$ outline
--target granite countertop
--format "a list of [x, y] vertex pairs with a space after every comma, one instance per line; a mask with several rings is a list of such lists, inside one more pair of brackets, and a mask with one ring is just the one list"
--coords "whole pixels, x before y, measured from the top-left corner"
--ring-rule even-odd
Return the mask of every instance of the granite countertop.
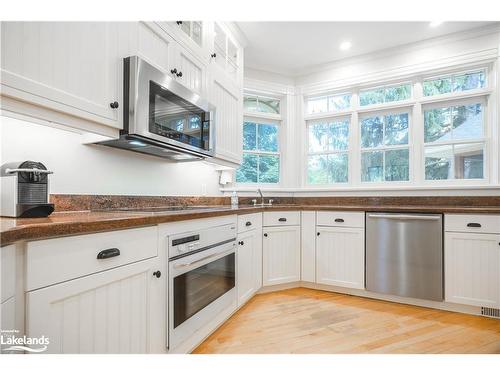
[[296, 204], [286, 205], [281, 204], [270, 207], [241, 206], [233, 209], [229, 206], [215, 206], [199, 207], [177, 211], [166, 211], [148, 212], [146, 207], [144, 211], [82, 211], [56, 212], [46, 218], [24, 219], [0, 218], [0, 245], [2, 246], [19, 241], [36, 240], [48, 238], [115, 230], [152, 225], [169, 222], [228, 215], [253, 213], [265, 211], [276, 211], [305, 210], [316, 211], [321, 210], [354, 211], [409, 212], [432, 213], [473, 213], [500, 214], [500, 206], [476, 206], [472, 207], [462, 206], [435, 206], [407, 205], [403, 206], [391, 205], [364, 206], [356, 205], [300, 205]]

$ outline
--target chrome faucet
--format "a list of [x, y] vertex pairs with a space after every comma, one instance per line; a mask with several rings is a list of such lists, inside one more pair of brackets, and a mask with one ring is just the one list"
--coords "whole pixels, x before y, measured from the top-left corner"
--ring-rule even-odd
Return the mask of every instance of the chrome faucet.
[[261, 198], [261, 203], [259, 204], [257, 204], [257, 200], [255, 199], [252, 200], [254, 206], [272, 206], [273, 200], [271, 199], [270, 198], [268, 203], [265, 203], [265, 200], [262, 192], [260, 188], [258, 188], [257, 191], [259, 194]]

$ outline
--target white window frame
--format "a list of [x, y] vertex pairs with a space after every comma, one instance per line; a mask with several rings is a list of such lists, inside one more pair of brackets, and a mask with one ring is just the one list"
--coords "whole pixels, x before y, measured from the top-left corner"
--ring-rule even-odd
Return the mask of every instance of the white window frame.
[[[352, 139], [353, 141], [352, 132], [353, 127], [352, 120], [352, 116], [343, 114], [338, 115], [313, 119], [306, 122], [306, 158], [305, 163], [306, 167], [305, 172], [305, 184], [309, 187], [317, 187], [342, 186], [346, 187], [351, 185], [352, 173], [352, 166], [351, 162], [352, 152]], [[335, 182], [324, 184], [313, 184], [309, 183], [308, 164], [309, 156], [324, 155], [328, 155], [331, 154], [347, 154], [348, 160], [348, 167], [347, 182]], [[343, 150], [312, 152], [309, 151], [309, 127], [327, 122], [339, 122], [347, 120], [349, 126], [348, 145], [347, 149]]]
[[[363, 112], [358, 119], [358, 127], [359, 137], [357, 146], [357, 150], [359, 153], [359, 180], [361, 185], [380, 186], [407, 185], [413, 182], [413, 159], [413, 123], [412, 108], [409, 106], [368, 112]], [[362, 148], [361, 141], [362, 137], [361, 134], [362, 130], [361, 129], [363, 119], [372, 117], [403, 114], [408, 113], [408, 143], [401, 145], [385, 145], [373, 147]], [[404, 150], [408, 149], [409, 162], [408, 169], [408, 180], [396, 181], [385, 181], [385, 151], [394, 150]], [[383, 168], [384, 180], [380, 181], [362, 181], [362, 154], [366, 152], [375, 152], [377, 151], [384, 152], [383, 161]], [[385, 127], [384, 125], [383, 139], [385, 139]]]
[[[344, 116], [352, 113], [353, 109], [353, 94], [352, 90], [350, 91], [346, 91], [332, 92], [326, 93], [319, 95], [313, 95], [306, 97], [304, 101], [305, 119], [308, 120], [325, 118], [329, 118], [335, 116]], [[342, 110], [334, 111], [327, 110], [326, 112], [310, 113], [308, 111], [308, 107], [309, 101], [322, 98], [326, 98], [327, 102], [327, 109], [328, 107], [328, 98], [331, 97], [343, 96], [345, 95], [350, 95], [350, 100], [349, 107]]]
[[[490, 62], [465, 64], [452, 68], [441, 67], [407, 75], [398, 79], [387, 78], [386, 80], [367, 84], [356, 84], [339, 88], [326, 87], [322, 93], [315, 88], [312, 93], [304, 93], [302, 105], [303, 130], [306, 141], [303, 142], [302, 187], [334, 190], [390, 190], [415, 188], [420, 189], [449, 189], [497, 186], [492, 183], [498, 183], [499, 154], [497, 137], [500, 131], [500, 127], [495, 121], [497, 117], [498, 103], [491, 101], [497, 99], [497, 64]], [[424, 110], [430, 106], [443, 107], [447, 105], [458, 105], [468, 103], [481, 103], [483, 107], [483, 140], [467, 140], [462, 143], [484, 143], [484, 179], [425, 180]], [[361, 182], [361, 139], [360, 119], [378, 113], [398, 113], [409, 112], [409, 181], [397, 181]], [[310, 120], [336, 117], [351, 116], [349, 152], [349, 184], [332, 183], [324, 185], [308, 184], [308, 124]], [[431, 96], [423, 96], [423, 80], [459, 75], [482, 71], [485, 75], [485, 84], [483, 88], [449, 93]], [[397, 101], [364, 106], [359, 106], [359, 91], [383, 87], [393, 87], [410, 82], [411, 88], [411, 98], [407, 100]], [[350, 110], [340, 113], [322, 113], [311, 115], [307, 113], [307, 99], [317, 97], [338, 95], [348, 92], [352, 94]]]
[[242, 154], [269, 155], [275, 155], [279, 157], [279, 174], [277, 183], [247, 182], [237, 182], [235, 173], [234, 179], [236, 188], [252, 187], [259, 186], [271, 188], [276, 188], [282, 186], [283, 180], [283, 169], [284, 165], [283, 156], [283, 149], [284, 131], [282, 114], [284, 101], [282, 96], [274, 95], [250, 90], [246, 90], [243, 95], [243, 97], [254, 97], [278, 100], [280, 102], [279, 109], [280, 113], [276, 114], [263, 112], [245, 111], [244, 109], [242, 127], [245, 122], [251, 122], [274, 125], [278, 126], [278, 151], [274, 152], [254, 150], [242, 150]]
[[[464, 96], [468, 97], [477, 93], [482, 92], [489, 87], [489, 71], [488, 67], [478, 67], [473, 69], [450, 71], [446, 73], [442, 74], [438, 74], [429, 76], [424, 76], [421, 81], [422, 87], [422, 97], [424, 101], [435, 99], [449, 98], [460, 96], [460, 97]], [[485, 83], [483, 88], [478, 88], [469, 90], [459, 91], [453, 91], [454, 79], [457, 76], [473, 73], [478, 73], [483, 71], [485, 78]], [[439, 94], [426, 96], [423, 93], [423, 85], [425, 81], [429, 81], [447, 78], [451, 76], [451, 85], [452, 91], [448, 93]]]
[[[487, 118], [488, 108], [487, 99], [483, 96], [475, 96], [468, 98], [451, 99], [444, 101], [439, 101], [422, 105], [422, 144], [421, 171], [424, 184], [435, 186], [443, 185], [445, 183], [449, 185], [477, 185], [488, 184], [490, 180], [489, 174], [491, 161], [490, 150], [491, 129], [489, 129]], [[439, 180], [427, 180], [425, 177], [425, 148], [435, 146], [444, 146], [460, 144], [484, 144], [483, 153], [483, 179], [460, 179], [454, 178]], [[474, 139], [453, 140], [442, 142], [425, 143], [424, 136], [425, 126], [425, 122], [424, 114], [426, 110], [433, 109], [469, 105], [472, 104], [481, 104], [482, 108], [483, 126], [483, 137]], [[452, 169], [454, 172], [455, 163], [453, 157], [452, 162]]]

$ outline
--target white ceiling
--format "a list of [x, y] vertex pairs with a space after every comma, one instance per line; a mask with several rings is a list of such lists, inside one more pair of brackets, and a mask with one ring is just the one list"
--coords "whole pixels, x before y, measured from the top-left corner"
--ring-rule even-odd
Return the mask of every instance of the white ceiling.
[[[248, 44], [245, 50], [245, 63], [247, 67], [294, 76], [306, 73], [307, 68], [346, 58], [365, 54], [460, 31], [484, 26], [496, 22], [446, 22], [434, 28], [429, 27], [429, 22], [237, 22], [238, 26], [248, 39]], [[344, 41], [350, 41], [353, 45], [348, 51], [341, 51], [338, 46]]]

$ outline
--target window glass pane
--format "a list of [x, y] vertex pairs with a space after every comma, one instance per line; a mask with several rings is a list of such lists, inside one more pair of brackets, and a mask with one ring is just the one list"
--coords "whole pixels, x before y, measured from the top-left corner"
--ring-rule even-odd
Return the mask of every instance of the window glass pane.
[[459, 144], [454, 146], [455, 179], [479, 179], [483, 178], [483, 165], [484, 161], [483, 144]]
[[244, 110], [247, 111], [252, 112], [256, 112], [258, 111], [257, 102], [257, 98], [255, 97], [245, 96], [244, 99]]
[[192, 25], [192, 39], [199, 45], [201, 45], [202, 23], [198, 21], [194, 21]]
[[309, 152], [315, 152], [328, 151], [329, 147], [329, 128], [328, 124], [324, 123], [317, 124], [311, 125], [307, 128], [310, 130], [308, 132]]
[[385, 153], [385, 181], [409, 181], [409, 149], [398, 149], [396, 150], [387, 150]]
[[256, 148], [257, 143], [256, 136], [256, 124], [251, 122], [244, 122], [243, 129], [243, 150], [255, 150]]
[[411, 96], [411, 86], [410, 84], [406, 84], [404, 85], [392, 87], [387, 88], [385, 94], [385, 102], [388, 102], [404, 100], [409, 99]]
[[348, 180], [348, 153], [340, 153], [336, 154], [328, 154], [328, 168], [329, 182], [336, 183], [346, 183]]
[[452, 107], [453, 128], [452, 133], [453, 139], [457, 140], [482, 138], [483, 134], [483, 118], [481, 104], [475, 104], [471, 105]]
[[257, 183], [257, 160], [259, 158], [255, 155], [243, 153], [242, 164], [238, 169], [236, 173], [236, 182], [247, 183]]
[[259, 155], [259, 179], [258, 177], [259, 182], [268, 183], [278, 183], [279, 179], [279, 156], [269, 155]]
[[258, 150], [262, 151], [277, 152], [278, 150], [278, 128], [276, 125], [258, 124], [258, 141], [257, 146]]
[[349, 125], [349, 121], [339, 121], [335, 122], [329, 124], [331, 137], [332, 141], [330, 142], [332, 146], [331, 150], [348, 150]]
[[429, 96], [443, 94], [451, 92], [451, 76], [446, 78], [442, 78], [431, 80], [425, 80], [423, 83], [423, 92], [424, 96]]
[[451, 145], [442, 146], [428, 147], [425, 148], [425, 180], [443, 180], [453, 178], [452, 167], [453, 150]]
[[428, 110], [424, 110], [424, 141], [427, 143], [431, 142], [451, 140], [451, 119], [450, 108], [449, 107], [445, 108], [440, 108]]
[[359, 97], [361, 106], [382, 103], [384, 102], [385, 92], [384, 88], [381, 88], [377, 89], [369, 90], [365, 91], [361, 91]]
[[351, 97], [350, 93], [345, 95], [341, 95], [333, 96], [328, 97], [328, 111], [332, 112], [344, 110], [350, 107], [350, 101]]
[[365, 182], [383, 181], [384, 177], [383, 170], [383, 151], [376, 151], [374, 152], [363, 152], [361, 155], [362, 181]]
[[259, 107], [258, 111], [261, 112], [279, 114], [280, 112], [280, 101], [276, 99], [258, 98], [259, 103]]
[[385, 145], [395, 145], [408, 144], [408, 116], [407, 112], [402, 114], [392, 115], [385, 116]]
[[361, 123], [361, 146], [365, 148], [372, 147], [377, 147], [383, 144], [383, 120], [382, 116], [372, 117], [363, 119]]
[[485, 77], [484, 72], [480, 72], [468, 73], [461, 75], [455, 76], [454, 79], [453, 91], [457, 92], [475, 89], [483, 88], [485, 83]]
[[308, 157], [308, 184], [328, 184], [328, 168], [327, 155], [313, 155]]
[[328, 110], [328, 104], [327, 97], [321, 97], [317, 98], [313, 98], [308, 100], [307, 105], [307, 112], [310, 114], [327, 112]]

